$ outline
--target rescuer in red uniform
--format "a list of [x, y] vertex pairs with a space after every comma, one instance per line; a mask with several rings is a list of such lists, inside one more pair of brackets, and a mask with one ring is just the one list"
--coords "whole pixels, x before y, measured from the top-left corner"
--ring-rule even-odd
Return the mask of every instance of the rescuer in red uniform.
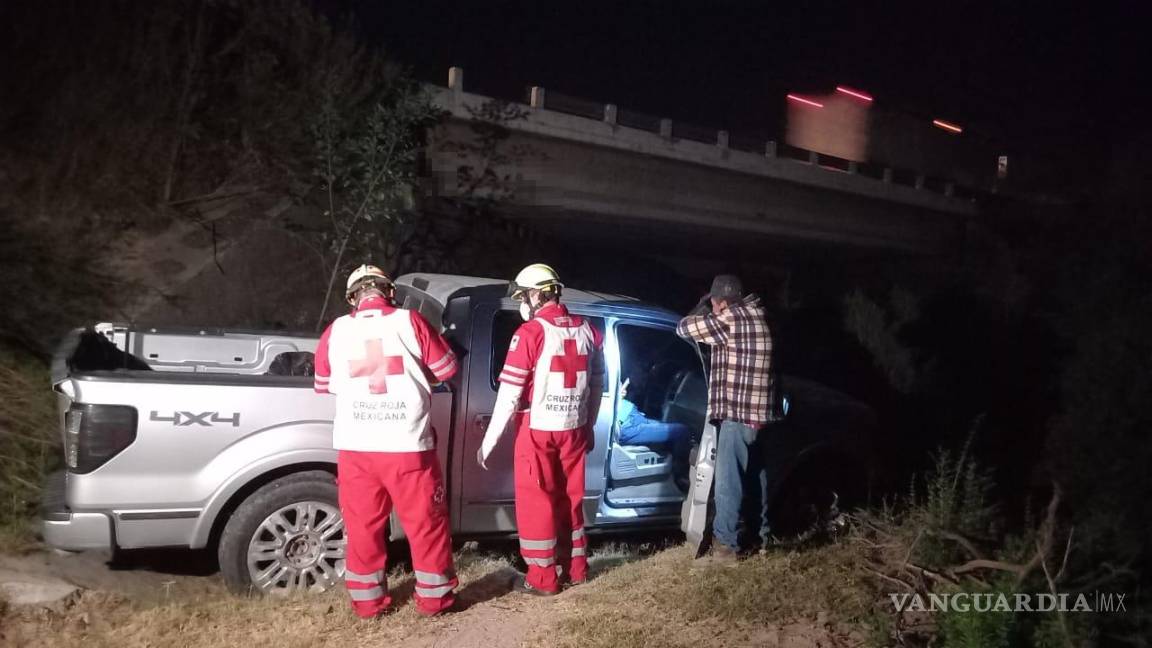
[[391, 602], [386, 581], [386, 526], [393, 507], [410, 542], [415, 578], [415, 603], [420, 614], [435, 615], [452, 606], [457, 582], [452, 560], [450, 530], [444, 483], [435, 450], [435, 436], [429, 421], [431, 385], [451, 378], [457, 370], [457, 360], [446, 341], [419, 313], [394, 307], [392, 281], [377, 267], [366, 264], [350, 274], [345, 295], [354, 312], [336, 319], [323, 333], [315, 353], [315, 391], [337, 395], [332, 445], [338, 450], [338, 492], [347, 541], [345, 581], [356, 614], [367, 619], [384, 613]]
[[577, 585], [587, 579], [587, 557], [582, 504], [585, 490], [585, 456], [595, 445], [594, 429], [603, 388], [602, 334], [581, 317], [571, 315], [560, 301], [562, 286], [555, 271], [544, 263], [524, 267], [511, 285], [511, 296], [519, 301], [523, 323], [511, 339], [506, 361], [499, 378], [501, 384], [491, 420], [477, 457], [482, 468], [511, 419], [515, 418], [517, 430], [514, 455], [516, 514], [521, 554], [529, 568], [521, 589], [537, 595], [557, 594], [564, 580]]

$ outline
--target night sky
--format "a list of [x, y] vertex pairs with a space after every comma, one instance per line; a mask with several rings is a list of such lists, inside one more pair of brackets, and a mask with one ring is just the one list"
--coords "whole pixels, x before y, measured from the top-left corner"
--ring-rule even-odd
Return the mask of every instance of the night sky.
[[787, 91], [824, 92], [839, 83], [863, 89], [877, 97], [877, 106], [931, 118], [938, 117], [964, 124], [970, 136], [983, 138], [1009, 151], [1084, 156], [1107, 155], [1108, 143], [1139, 127], [1149, 93], [1140, 74], [1152, 59], [1141, 28], [1150, 12], [1134, 3], [1078, 2], [859, 2], [832, 0], [782, 2], [678, 1], [581, 2], [432, 0], [389, 2], [374, 0], [332, 0], [336, 12], [351, 13], [365, 34], [411, 67], [419, 78], [444, 84], [448, 65], [463, 66], [468, 90], [519, 99], [530, 84], [692, 123], [755, 135], [779, 134]]

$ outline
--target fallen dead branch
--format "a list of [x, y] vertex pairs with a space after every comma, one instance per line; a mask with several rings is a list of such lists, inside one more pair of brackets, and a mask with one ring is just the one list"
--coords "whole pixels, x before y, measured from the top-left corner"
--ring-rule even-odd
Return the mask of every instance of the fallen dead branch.
[[[857, 534], [852, 538], [863, 559], [863, 569], [878, 580], [906, 591], [928, 593], [938, 588], [956, 587], [966, 584], [978, 587], [992, 587], [997, 574], [1010, 574], [1017, 590], [1034, 574], [1042, 572], [1050, 591], [1055, 594], [1068, 565], [1074, 538], [1074, 530], [1070, 529], [1065, 537], [1060, 533], [1058, 516], [1062, 500], [1062, 492], [1058, 485], [1053, 484], [1052, 494], [1047, 504], [1045, 517], [1034, 533], [1031, 552], [1020, 563], [995, 556], [994, 540], [974, 537], [957, 530], [935, 526], [915, 517], [893, 518], [862, 513], [855, 516]], [[925, 538], [933, 538], [956, 545], [958, 555], [966, 559], [956, 565], [924, 563], [916, 559], [917, 548], [923, 544]], [[908, 636], [903, 620], [898, 618], [896, 642], [901, 645]], [[1068, 644], [1070, 635], [1066, 621], [1060, 620], [1064, 643]], [[1058, 547], [1061, 539], [1064, 546], [1062, 553]]]
[[901, 579], [884, 573], [877, 569], [866, 566], [863, 568], [870, 573], [888, 582], [905, 588], [913, 592], [920, 591], [915, 586]]

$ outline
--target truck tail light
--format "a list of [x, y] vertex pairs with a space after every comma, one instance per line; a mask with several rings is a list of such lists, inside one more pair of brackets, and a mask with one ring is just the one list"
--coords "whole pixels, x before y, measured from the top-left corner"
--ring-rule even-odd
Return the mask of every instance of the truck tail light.
[[135, 440], [137, 432], [137, 413], [134, 407], [119, 405], [84, 404], [73, 404], [65, 416], [66, 436], [66, 464], [71, 472], [81, 474], [89, 473], [106, 463], [129, 446]]
[[78, 457], [79, 437], [82, 414], [82, 410], [74, 406], [65, 413], [65, 454], [66, 466], [70, 469], [76, 469], [78, 462]]

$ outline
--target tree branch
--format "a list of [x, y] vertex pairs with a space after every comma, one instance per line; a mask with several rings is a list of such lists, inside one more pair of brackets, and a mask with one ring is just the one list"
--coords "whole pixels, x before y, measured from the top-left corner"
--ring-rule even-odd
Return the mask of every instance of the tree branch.
[[[1057, 617], [1061, 630], [1066, 648], [1074, 648], [1074, 646], [1064, 613], [1057, 611]], [[1046, 560], [1042, 558], [1040, 562], [1044, 574], [1051, 594], [1057, 595], [1057, 589], [1055, 579], [1052, 577], [1046, 564]], [[1036, 544], [1039, 556], [1044, 551], [1038, 539]], [[1069, 540], [1072, 538], [1070, 534]], [[1065, 558], [1068, 558], [1066, 553]]]
[[257, 187], [255, 188], [223, 193], [210, 193], [168, 202], [167, 205], [173, 207], [187, 204], [248, 195], [259, 192], [261, 188]]
[[901, 579], [891, 576], [871, 567], [864, 566], [864, 569], [869, 572], [882, 579], [897, 585], [908, 589], [913, 592], [918, 591], [917, 588]]
[[1065, 551], [1060, 569], [1055, 577], [1055, 581], [1059, 582], [1065, 572], [1068, 562], [1072, 546], [1072, 543], [1075, 527], [1070, 528]]
[[177, 105], [177, 115], [176, 132], [169, 155], [166, 177], [160, 203], [168, 203], [171, 199], [175, 173], [187, 127], [190, 119], [194, 101], [192, 90], [201, 56], [204, 25], [205, 2], [201, 1], [197, 10], [195, 25], [188, 47], [188, 58], [186, 62], [181, 90]]
[[979, 570], [994, 570], [1012, 573], [1019, 575], [1024, 574], [1029, 569], [1027, 566], [995, 560], [981, 559], [975, 559], [953, 568], [949, 570], [952, 574], [965, 574]]
[[958, 579], [940, 573], [912, 563], [906, 563], [905, 568], [914, 571], [930, 578], [938, 582], [943, 582], [951, 584], [958, 584]]
[[960, 534], [942, 529], [929, 529], [928, 533], [935, 536], [952, 541], [958, 544], [974, 559], [981, 559], [985, 557], [970, 540]]

